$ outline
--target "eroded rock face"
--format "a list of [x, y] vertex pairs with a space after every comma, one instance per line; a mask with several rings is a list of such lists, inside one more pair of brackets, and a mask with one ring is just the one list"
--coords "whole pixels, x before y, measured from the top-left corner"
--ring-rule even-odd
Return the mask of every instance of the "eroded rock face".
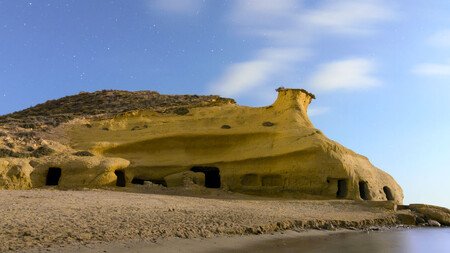
[[237, 105], [233, 103], [221, 103], [209, 106], [191, 107], [187, 110], [162, 113], [149, 109], [144, 109], [120, 114], [108, 119], [75, 120], [57, 127], [54, 134], [48, 136], [53, 142], [60, 141], [74, 151], [79, 150], [88, 151], [95, 155], [83, 157], [57, 154], [32, 160], [31, 165], [35, 171], [31, 176], [33, 188], [44, 185], [43, 181], [33, 180], [33, 175], [41, 178], [50, 167], [61, 168], [60, 185], [70, 187], [85, 185], [91, 187], [110, 185], [128, 186], [134, 180], [168, 183], [166, 179], [177, 185], [186, 178], [199, 173], [204, 175], [204, 186], [212, 188], [223, 188], [233, 191], [252, 194], [317, 199], [327, 199], [390, 200], [400, 204], [404, 198], [400, 187], [391, 176], [372, 165], [367, 158], [356, 153], [329, 139], [313, 126], [307, 115], [307, 108], [314, 96], [303, 89], [278, 89], [278, 97], [274, 104], [266, 107], [254, 108]]
[[445, 226], [450, 226], [450, 210], [446, 208], [431, 205], [419, 204], [409, 204], [409, 209], [416, 212], [424, 215], [430, 220], [434, 220]]
[[58, 185], [66, 187], [80, 187], [84, 186], [88, 187], [92, 187], [104, 185], [112, 186], [116, 184], [117, 177], [116, 176], [115, 171], [128, 167], [129, 161], [121, 158], [91, 157], [81, 157], [70, 155], [66, 155], [62, 154], [57, 156], [50, 156], [37, 160], [33, 160], [31, 163], [34, 168], [35, 169], [31, 175], [34, 187], [40, 187], [47, 184], [49, 168], [61, 169], [61, 173]]
[[6, 189], [27, 189], [49, 185], [56, 185], [66, 187], [81, 187], [112, 186], [116, 184], [117, 178], [114, 171], [128, 167], [129, 161], [119, 158], [93, 157], [81, 157], [63, 154], [60, 154], [33, 160], [14, 158], [0, 159], [0, 187]]
[[[220, 180], [221, 187], [234, 191], [262, 195], [286, 196], [306, 198], [341, 198], [373, 200], [392, 200], [400, 204], [403, 198], [402, 190], [391, 176], [375, 167], [364, 157], [328, 139], [319, 130], [314, 128], [307, 115], [307, 108], [312, 99], [312, 95], [302, 90], [280, 89], [278, 98], [272, 106], [257, 108], [244, 107], [233, 104], [209, 107], [193, 108], [185, 115], [167, 114], [163, 115], [147, 110], [121, 115], [109, 120], [91, 122], [92, 128], [87, 128], [81, 125], [72, 125], [65, 128], [73, 148], [89, 150], [97, 154], [112, 157], [122, 157], [132, 162], [126, 172], [130, 178], [139, 173], [140, 177], [156, 180], [161, 180], [170, 175], [190, 170], [195, 167], [216, 168], [220, 173], [205, 172], [205, 182], [212, 180]], [[269, 128], [266, 122], [271, 122]], [[110, 131], [103, 131], [105, 127]], [[223, 125], [230, 126], [225, 129]]]
[[191, 184], [204, 185], [205, 183], [205, 175], [202, 173], [190, 171], [185, 171], [183, 172], [177, 173], [169, 175], [164, 178], [167, 187], [183, 187], [188, 186]]
[[0, 160], [0, 188], [9, 189], [28, 189], [32, 187], [32, 184], [30, 176], [34, 168], [29, 164], [29, 160], [25, 159], [13, 158], [5, 158]]

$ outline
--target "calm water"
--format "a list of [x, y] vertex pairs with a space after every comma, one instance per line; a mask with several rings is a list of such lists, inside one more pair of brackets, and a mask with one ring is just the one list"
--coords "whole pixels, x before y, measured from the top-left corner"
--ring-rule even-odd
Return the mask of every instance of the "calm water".
[[239, 252], [277, 253], [284, 252], [312, 252], [351, 253], [355, 252], [370, 253], [420, 253], [424, 252], [431, 253], [443, 252], [450, 253], [450, 228], [432, 229], [425, 228], [421, 229], [400, 230], [379, 232], [361, 233], [347, 233], [324, 236], [295, 239], [278, 240], [252, 246]]

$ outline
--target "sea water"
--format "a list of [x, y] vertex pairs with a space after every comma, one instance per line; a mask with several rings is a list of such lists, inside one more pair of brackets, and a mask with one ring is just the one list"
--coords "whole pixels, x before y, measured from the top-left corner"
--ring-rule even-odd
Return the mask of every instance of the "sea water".
[[353, 233], [343, 233], [312, 237], [308, 236], [297, 238], [282, 239], [273, 241], [268, 241], [261, 244], [253, 245], [245, 249], [239, 250], [239, 252], [278, 253], [292, 253], [301, 252], [314, 253], [318, 252], [343, 253], [418, 253], [445, 253], [450, 253], [450, 228], [415, 228], [413, 229], [396, 230]]

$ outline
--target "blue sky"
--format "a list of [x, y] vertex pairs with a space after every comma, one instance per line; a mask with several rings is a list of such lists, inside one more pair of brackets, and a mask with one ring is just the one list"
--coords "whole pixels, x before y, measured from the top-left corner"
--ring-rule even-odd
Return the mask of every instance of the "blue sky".
[[318, 95], [310, 109], [311, 119], [327, 136], [368, 157], [377, 166], [392, 174], [405, 190], [405, 202], [424, 202], [450, 207], [450, 88], [450, 1], [422, 1], [342, 0], [332, 1], [254, 0], [250, 1], [154, 0], [117, 1], [66, 0], [44, 1], [0, 0], [0, 114], [12, 112], [52, 99], [75, 93], [102, 89], [153, 90], [170, 94], [215, 94], [236, 98], [239, 104], [253, 106], [269, 105], [276, 98], [274, 89], [280, 86], [306, 89]]

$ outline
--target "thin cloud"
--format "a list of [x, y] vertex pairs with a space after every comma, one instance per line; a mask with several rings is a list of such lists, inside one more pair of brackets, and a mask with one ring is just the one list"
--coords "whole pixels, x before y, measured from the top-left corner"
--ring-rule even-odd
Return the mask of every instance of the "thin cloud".
[[329, 107], [322, 107], [310, 106], [308, 109], [308, 116], [310, 117], [314, 117], [322, 115], [327, 113], [331, 110], [330, 109]]
[[248, 61], [233, 64], [227, 68], [227, 70], [218, 80], [211, 84], [211, 92], [227, 96], [233, 96], [238, 95], [251, 89], [259, 86], [271, 77], [279, 72], [284, 70], [288, 65], [298, 61], [306, 57], [308, 55], [296, 49], [285, 48], [287, 49], [266, 49], [261, 51], [255, 59]]
[[374, 77], [375, 63], [367, 59], [361, 58], [353, 58], [327, 63], [319, 66], [318, 70], [311, 76], [310, 82], [313, 88], [318, 91], [330, 91], [342, 89], [349, 90], [353, 90], [369, 88], [379, 85], [381, 82]]
[[428, 43], [431, 45], [436, 46], [434, 47], [450, 48], [450, 29], [445, 29], [447, 30], [442, 30], [437, 32], [431, 36], [428, 40]]
[[429, 63], [418, 64], [414, 69], [413, 67], [413, 73], [420, 75], [436, 77], [445, 77], [450, 76], [450, 63], [445, 64]]
[[[269, 0], [257, 0], [243, 1], [235, 0], [227, 19], [236, 29], [241, 34], [260, 37], [274, 52], [288, 50], [293, 51], [314, 53], [314, 42], [327, 35], [342, 34], [349, 36], [357, 36], [371, 34], [376, 31], [375, 25], [394, 18], [394, 14], [383, 1], [372, 0], [364, 1], [355, 0], [333, 1], [324, 1], [311, 7], [303, 6], [300, 1], [288, 0], [273, 1]], [[238, 96], [244, 93], [269, 84], [273, 86], [285, 80], [297, 79], [289, 71], [293, 65], [305, 60], [304, 55], [300, 54], [300, 58], [295, 59], [295, 54], [288, 58], [280, 57], [262, 56], [267, 49], [258, 50], [255, 57], [243, 62], [233, 64], [227, 67], [221, 76], [209, 85], [211, 91], [222, 95], [233, 96]], [[351, 62], [359, 66], [354, 80], [348, 80], [349, 76], [339, 77], [342, 81], [332, 82], [333, 85], [346, 88], [374, 86], [379, 83], [376, 79], [365, 72], [372, 71], [373, 63], [365, 61]], [[329, 85], [325, 85], [325, 79], [316, 76], [313, 78], [321, 88], [333, 88]], [[346, 74], [351, 71], [339, 71]], [[273, 80], [280, 76], [282, 80]], [[348, 81], [349, 84], [342, 84]]]
[[147, 0], [146, 3], [151, 9], [154, 9], [172, 13], [177, 14], [191, 15], [198, 14], [204, 2], [203, 0]]
[[308, 26], [322, 29], [328, 32], [333, 33], [358, 34], [365, 34], [374, 32], [373, 25], [383, 21], [389, 20], [394, 18], [394, 15], [392, 11], [384, 6], [380, 1], [357, 1], [353, 0], [341, 1], [336, 1], [325, 1], [318, 9], [309, 10], [303, 15], [299, 15], [299, 22]]
[[[432, 77], [446, 77], [450, 76], [450, 61], [446, 63], [431, 63], [431, 62], [419, 64], [412, 68], [412, 72], [417, 75]], [[438, 48], [450, 48], [450, 29], [445, 29], [436, 32], [428, 38], [427, 42], [431, 45]]]
[[227, 20], [238, 26], [242, 29], [249, 28], [248, 32], [252, 32], [256, 29], [257, 30], [263, 28], [269, 29], [274, 28], [272, 29], [278, 28], [280, 24], [289, 25], [294, 19], [297, 14], [296, 11], [300, 11], [300, 7], [297, 0], [279, 0], [275, 2], [272, 0], [250, 0], [246, 1], [236, 0], [232, 4], [232, 8]]

